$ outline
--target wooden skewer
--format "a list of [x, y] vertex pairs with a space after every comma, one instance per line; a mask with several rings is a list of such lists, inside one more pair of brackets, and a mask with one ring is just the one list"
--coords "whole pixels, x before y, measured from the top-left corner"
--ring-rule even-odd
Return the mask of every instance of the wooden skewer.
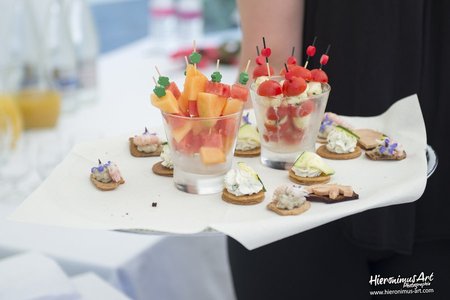
[[157, 81], [153, 75], [152, 77], [155, 84], [156, 85], [158, 85]]
[[246, 66], [245, 71], [247, 74], [250, 64], [251, 60], [249, 59]]
[[155, 68], [158, 74], [158, 76], [162, 77], [161, 76], [161, 74], [157, 66], [155, 64]]
[[219, 70], [220, 59], [217, 59], [216, 66], [216, 71], [220, 71]]
[[[196, 42], [197, 41], [193, 40], [193, 52], [196, 52]], [[197, 74], [197, 67], [195, 62], [194, 65], [195, 71]]]
[[266, 64], [269, 80], [271, 75], [270, 73], [270, 69], [269, 64], [267, 61]]
[[187, 56], [184, 56], [186, 65], [187, 67], [189, 64], [189, 62]]

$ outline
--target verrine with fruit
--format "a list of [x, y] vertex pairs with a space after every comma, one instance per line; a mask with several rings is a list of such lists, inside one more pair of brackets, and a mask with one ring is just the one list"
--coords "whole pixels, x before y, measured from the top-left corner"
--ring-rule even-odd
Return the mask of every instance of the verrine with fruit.
[[217, 193], [223, 191], [223, 179], [225, 174], [231, 167], [232, 160], [244, 104], [248, 97], [249, 92], [246, 84], [248, 80], [247, 69], [240, 74], [238, 82], [231, 85], [221, 82], [222, 76], [219, 70], [219, 60], [215, 71], [211, 75], [211, 81], [196, 67], [202, 56], [196, 51], [194, 45], [194, 52], [186, 60], [187, 64], [183, 91], [181, 93], [174, 82], [170, 82], [169, 78], [160, 75], [155, 82], [156, 86], [151, 97], [151, 103], [162, 111], [165, 131], [168, 143], [171, 149], [174, 168], [173, 176], [175, 185], [178, 189], [189, 193], [202, 194]]
[[320, 68], [311, 70], [307, 69], [309, 58], [314, 56], [315, 52], [314, 44], [307, 48], [307, 59], [305, 66], [299, 66], [294, 56], [289, 57], [279, 76], [273, 76], [274, 71], [267, 61], [272, 51], [267, 48], [263, 39], [264, 46], [260, 56], [258, 48], [258, 55], [253, 73], [254, 83], [250, 86], [251, 96], [261, 140], [261, 162], [268, 167], [279, 169], [287, 169], [291, 168], [297, 156], [304, 151], [314, 151], [316, 140], [331, 88], [328, 82], [328, 78], [322, 68], [328, 61], [327, 50], [320, 60]]

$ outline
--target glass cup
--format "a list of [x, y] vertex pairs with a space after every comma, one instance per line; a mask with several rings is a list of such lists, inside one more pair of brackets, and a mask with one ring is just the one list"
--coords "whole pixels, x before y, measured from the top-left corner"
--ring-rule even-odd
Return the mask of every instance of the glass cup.
[[174, 181], [175, 185], [178, 189], [188, 193], [199, 194], [209, 194], [221, 192], [223, 188], [224, 175], [230, 170], [240, 122], [242, 111], [236, 113], [224, 116], [203, 118], [192, 118], [178, 115], [168, 114], [162, 112], [165, 131], [172, 155], [172, 160], [174, 164]]
[[[315, 145], [317, 136], [331, 89], [329, 84], [321, 83], [321, 87], [322, 93], [305, 97], [268, 97], [257, 95], [256, 85], [253, 83], [250, 88], [251, 96], [261, 140], [261, 163], [269, 167], [276, 169], [290, 169], [301, 151], [315, 151]], [[285, 79], [283, 77], [275, 76], [270, 78], [279, 82]]]
[[13, 126], [10, 118], [3, 109], [1, 105], [0, 106], [0, 170], [3, 165], [7, 160], [9, 155], [12, 148], [13, 138], [13, 130], [12, 126]]

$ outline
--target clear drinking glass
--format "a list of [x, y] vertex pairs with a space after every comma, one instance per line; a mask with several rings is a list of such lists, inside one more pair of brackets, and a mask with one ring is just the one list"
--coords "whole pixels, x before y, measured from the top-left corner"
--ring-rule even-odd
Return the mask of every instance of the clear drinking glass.
[[1, 105], [0, 106], [0, 168], [1, 168], [8, 158], [9, 155], [12, 147], [13, 139], [13, 127], [11, 119], [3, 109]]
[[[257, 122], [257, 125], [261, 140], [261, 162], [267, 166], [276, 169], [290, 169], [301, 151], [315, 151], [315, 144], [317, 136], [331, 89], [327, 83], [321, 83], [322, 93], [299, 100], [292, 97], [267, 97], [258, 95], [255, 84], [251, 84], [250, 91], [253, 105]], [[284, 77], [274, 76], [272, 80], [280, 81], [284, 80]]]
[[168, 142], [172, 152], [172, 158], [174, 165], [174, 183], [177, 188], [185, 192], [196, 194], [209, 194], [221, 192], [223, 189], [223, 179], [226, 172], [230, 170], [242, 111], [236, 113], [224, 116], [204, 118], [193, 118], [170, 114], [162, 113], [165, 131]]

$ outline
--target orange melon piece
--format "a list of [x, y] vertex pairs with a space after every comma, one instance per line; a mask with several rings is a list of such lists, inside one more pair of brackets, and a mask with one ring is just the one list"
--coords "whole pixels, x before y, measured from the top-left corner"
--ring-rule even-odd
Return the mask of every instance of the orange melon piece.
[[200, 147], [200, 157], [202, 161], [205, 165], [209, 165], [223, 163], [227, 160], [224, 153], [221, 148], [213, 147], [208, 147], [202, 146], [204, 147]]
[[223, 110], [222, 115], [227, 115], [235, 113], [240, 111], [244, 109], [243, 108], [245, 103], [241, 100], [234, 98], [228, 98], [228, 100], [227, 100]]
[[220, 116], [225, 105], [226, 101], [226, 97], [221, 97], [217, 95], [203, 92], [198, 93], [197, 106], [198, 112], [200, 117], [216, 117]]
[[188, 112], [188, 101], [189, 101], [186, 95], [187, 94], [183, 92], [177, 100], [178, 101], [178, 105], [180, 109], [184, 116], [185, 115], [189, 115]]
[[197, 98], [198, 93], [206, 91], [205, 90], [206, 84], [208, 80], [207, 79], [199, 70], [198, 74], [192, 77], [186, 77], [186, 80], [184, 84], [184, 93], [185, 93], [188, 100], [196, 100]]
[[196, 67], [192, 64], [187, 64], [186, 68], [185, 72], [186, 70], [186, 78], [188, 78], [194, 76], [198, 71]]
[[171, 134], [173, 138], [174, 138], [176, 142], [180, 142], [191, 130], [193, 126], [193, 122], [188, 122], [190, 121], [186, 122], [182, 126], [172, 129]]
[[168, 91], [166, 91], [166, 95], [159, 97], [156, 94], [152, 93], [151, 96], [151, 102], [153, 105], [161, 110], [166, 113], [175, 114], [180, 114], [180, 108], [178, 107], [178, 103], [172, 92]]

